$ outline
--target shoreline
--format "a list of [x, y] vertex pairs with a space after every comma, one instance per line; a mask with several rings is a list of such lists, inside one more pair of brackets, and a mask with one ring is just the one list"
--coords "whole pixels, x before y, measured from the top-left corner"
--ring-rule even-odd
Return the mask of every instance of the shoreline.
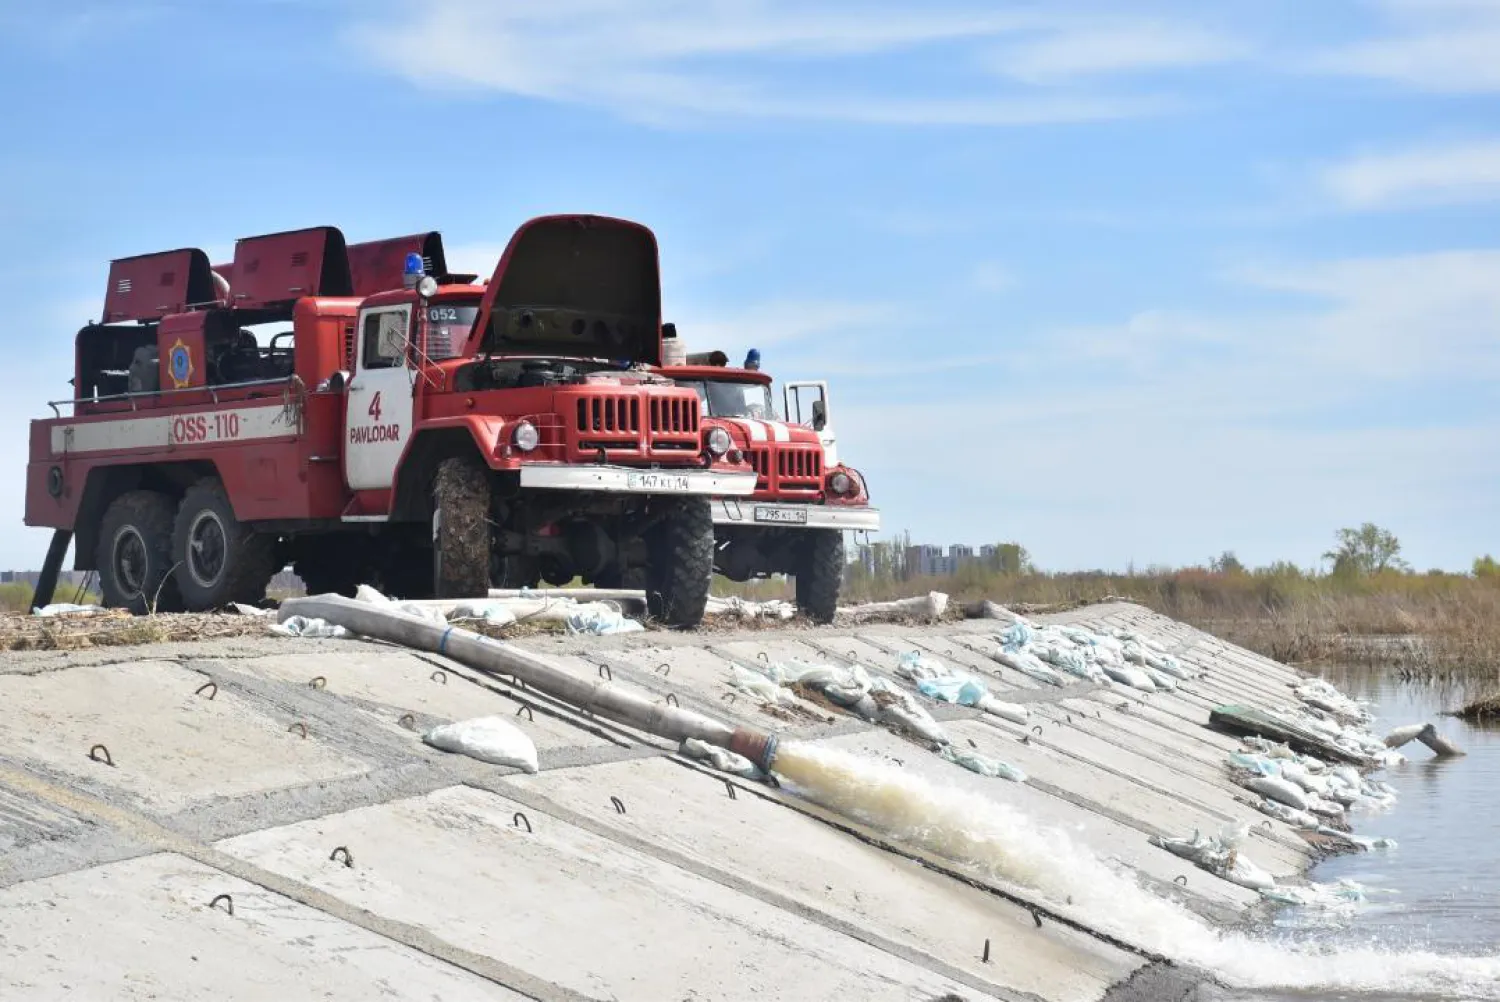
[[[941, 997], [1057, 1000], [1185, 998], [1218, 982], [1051, 900], [1016, 875], [968, 866], [795, 797], [685, 760], [674, 745], [437, 658], [365, 641], [299, 640], [253, 634], [146, 646], [8, 653], [0, 664], [0, 691], [15, 710], [0, 726], [0, 746], [21, 749], [0, 762], [0, 793], [26, 803], [27, 831], [0, 830], [14, 845], [0, 871], [0, 907], [50, 893], [68, 918], [104, 879], [157, 901], [162, 879], [149, 860], [190, 860], [194, 893], [157, 904], [136, 919], [169, 938], [202, 921], [209, 889], [238, 878], [316, 914], [340, 936], [385, 935], [387, 960], [419, 986], [459, 981], [550, 997], [594, 997], [590, 983], [631, 998], [679, 997], [692, 988], [716, 998]], [[1237, 740], [1206, 727], [1213, 706], [1286, 704], [1306, 675], [1136, 606], [1114, 603], [1036, 618], [1040, 624], [1139, 631], [1205, 677], [1153, 695], [1112, 684], [1044, 684], [998, 661], [1000, 621], [636, 634], [600, 638], [536, 635], [514, 641], [585, 679], [609, 678], [649, 697], [783, 733], [783, 737], [899, 764], [899, 773], [968, 791], [1077, 838], [1080, 851], [1118, 859], [1150, 889], [1220, 928], [1254, 932], [1278, 906], [1148, 842], [1250, 821], [1244, 852], [1280, 881], [1299, 885], [1323, 855], [1291, 826], [1258, 813], [1222, 763]], [[923, 703], [956, 745], [1018, 765], [1028, 777], [1018, 784], [965, 771], [892, 732], [816, 703], [773, 717], [731, 685], [731, 664], [790, 658], [862, 666], [895, 683], [901, 655], [912, 651], [982, 677], [995, 695], [1029, 710], [1025, 726], [962, 706]], [[541, 771], [533, 776], [433, 751], [411, 730], [485, 712], [513, 720], [538, 744]], [[579, 929], [618, 912], [641, 929], [632, 949], [583, 955], [561, 948]], [[724, 983], [680, 955], [711, 946], [739, 965], [739, 980]], [[776, 963], [733, 926], [782, 930]], [[285, 973], [312, 977], [317, 952], [272, 955]], [[0, 931], [36, 948], [51, 935], [45, 914], [36, 925]], [[67, 974], [66, 958], [13, 974], [37, 980]], [[84, 755], [98, 741], [117, 759], [112, 770]], [[347, 844], [355, 867], [328, 864], [330, 846]], [[161, 959], [168, 980], [193, 976], [177, 960]], [[524, 814], [537, 835], [530, 840], [512, 814]], [[192, 695], [210, 680], [219, 698]], [[44, 963], [32, 948], [17, 962]]]

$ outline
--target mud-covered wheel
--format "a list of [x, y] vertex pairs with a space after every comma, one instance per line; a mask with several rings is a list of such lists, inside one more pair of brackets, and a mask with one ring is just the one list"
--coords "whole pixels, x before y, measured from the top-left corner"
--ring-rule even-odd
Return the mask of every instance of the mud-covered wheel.
[[139, 490], [126, 493], [115, 499], [106, 510], [101, 526], [95, 556], [103, 603], [107, 607], [127, 609], [138, 616], [154, 611], [179, 611], [181, 600], [173, 570], [172, 543], [175, 506], [168, 496], [152, 491]]
[[251, 527], [237, 520], [221, 481], [211, 478], [199, 481], [187, 490], [177, 512], [173, 534], [172, 553], [177, 569], [174, 575], [185, 606], [190, 611], [210, 610], [236, 603], [254, 604], [263, 600], [269, 582], [278, 569], [276, 537], [255, 532]]
[[644, 574], [648, 615], [672, 628], [693, 628], [701, 622], [706, 606], [711, 584], [714, 544], [714, 534], [710, 501], [706, 498], [689, 498], [671, 502], [672, 510], [651, 531], [647, 541], [648, 563]]
[[799, 560], [800, 566], [795, 576], [795, 594], [797, 606], [815, 623], [826, 624], [833, 622], [839, 600], [845, 567], [845, 551], [843, 533], [835, 529], [805, 530], [807, 538]]
[[438, 598], [482, 598], [488, 594], [491, 544], [489, 476], [486, 468], [475, 455], [445, 459], [439, 466], [434, 482], [433, 568], [435, 593]]

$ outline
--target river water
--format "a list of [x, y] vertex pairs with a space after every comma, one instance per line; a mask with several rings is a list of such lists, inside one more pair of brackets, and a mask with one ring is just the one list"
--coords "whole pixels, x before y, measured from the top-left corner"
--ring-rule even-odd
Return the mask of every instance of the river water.
[[[1373, 948], [1393, 954], [1432, 953], [1478, 957], [1500, 956], [1500, 728], [1475, 726], [1440, 714], [1463, 703], [1463, 693], [1428, 685], [1400, 682], [1384, 671], [1335, 668], [1324, 676], [1346, 694], [1372, 703], [1382, 732], [1403, 724], [1432, 721], [1440, 732], [1468, 753], [1461, 758], [1440, 761], [1418, 742], [1401, 749], [1410, 761], [1381, 774], [1397, 791], [1399, 800], [1390, 811], [1360, 816], [1355, 823], [1358, 835], [1397, 839], [1396, 850], [1339, 857], [1322, 863], [1309, 875], [1315, 881], [1356, 880], [1371, 891], [1369, 900], [1333, 923], [1288, 910], [1277, 921], [1278, 934], [1298, 943], [1318, 942], [1333, 950]], [[1452, 993], [1350, 994], [1314, 992], [1305, 994], [1262, 996], [1268, 999], [1453, 999]], [[1497, 998], [1482, 989], [1471, 998]]]
[[776, 771], [804, 796], [945, 858], [966, 862], [1026, 888], [1060, 911], [1101, 930], [1217, 975], [1233, 988], [1219, 997], [1252, 1002], [1304, 1002], [1309, 999], [1369, 1002], [1471, 1002], [1500, 1000], [1500, 807], [1500, 732], [1485, 731], [1437, 714], [1453, 699], [1431, 689], [1392, 683], [1372, 674], [1330, 676], [1346, 693], [1375, 703], [1380, 729], [1431, 720], [1469, 755], [1437, 763], [1422, 744], [1408, 746], [1410, 761], [1383, 773], [1400, 798], [1390, 810], [1354, 818], [1358, 835], [1396, 838], [1398, 848], [1325, 861], [1310, 876], [1316, 881], [1356, 880], [1371, 890], [1370, 900], [1351, 910], [1286, 909], [1268, 930], [1221, 930], [1157, 896], [1061, 831], [1048, 829], [1003, 802], [919, 779], [890, 764], [789, 741], [777, 755]]

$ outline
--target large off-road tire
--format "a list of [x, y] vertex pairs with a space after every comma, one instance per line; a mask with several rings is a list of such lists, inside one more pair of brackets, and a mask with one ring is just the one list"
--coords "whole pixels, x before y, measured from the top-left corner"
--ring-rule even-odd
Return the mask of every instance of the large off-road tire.
[[475, 455], [445, 459], [439, 466], [434, 482], [433, 572], [435, 593], [438, 598], [483, 598], [488, 594], [491, 541], [489, 476], [486, 468]]
[[795, 576], [795, 594], [797, 606], [815, 623], [828, 624], [833, 622], [838, 604], [845, 567], [845, 551], [843, 533], [835, 529], [805, 529], [807, 538], [801, 550], [798, 570]]
[[168, 496], [152, 491], [138, 490], [125, 493], [114, 500], [106, 510], [101, 524], [95, 556], [103, 604], [110, 607], [127, 609], [138, 616], [157, 611], [169, 612], [181, 610], [181, 599], [173, 569], [172, 544], [175, 506]]
[[172, 554], [177, 568], [175, 576], [185, 607], [191, 612], [222, 608], [232, 603], [256, 604], [264, 599], [269, 581], [279, 571], [276, 537], [259, 533], [237, 519], [222, 483], [217, 478], [206, 478], [189, 487], [179, 506], [173, 531]]
[[714, 532], [709, 499], [696, 497], [674, 501], [672, 511], [651, 530], [647, 540], [648, 559], [645, 575], [648, 616], [670, 627], [682, 629], [695, 627], [701, 622], [706, 606], [712, 579]]

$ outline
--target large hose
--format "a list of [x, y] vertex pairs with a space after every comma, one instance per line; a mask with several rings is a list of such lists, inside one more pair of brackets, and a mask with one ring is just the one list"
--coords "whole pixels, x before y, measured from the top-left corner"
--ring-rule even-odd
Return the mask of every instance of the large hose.
[[339, 625], [353, 633], [443, 655], [482, 672], [511, 675], [532, 688], [590, 712], [674, 741], [694, 738], [738, 752], [768, 771], [776, 746], [775, 736], [744, 728], [736, 728], [698, 712], [651, 701], [604, 680], [582, 680], [543, 657], [471, 631], [335, 595], [323, 595], [287, 600], [279, 610], [280, 622], [297, 615]]

